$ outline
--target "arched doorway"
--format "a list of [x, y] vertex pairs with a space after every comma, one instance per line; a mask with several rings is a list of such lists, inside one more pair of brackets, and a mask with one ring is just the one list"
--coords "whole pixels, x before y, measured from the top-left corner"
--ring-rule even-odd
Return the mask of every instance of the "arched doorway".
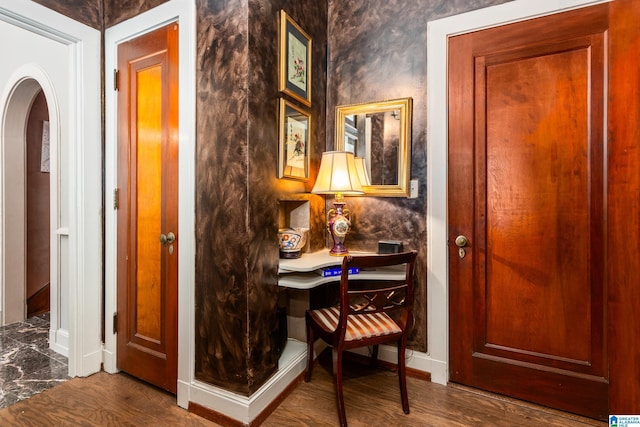
[[[42, 287], [51, 281], [53, 290], [57, 289], [57, 280], [59, 269], [57, 245], [51, 238], [57, 233], [49, 212], [57, 212], [57, 164], [55, 155], [58, 145], [58, 113], [48, 108], [56, 104], [54, 99], [48, 99], [41, 85], [34, 77], [25, 77], [17, 82], [6, 101], [4, 119], [1, 125], [1, 144], [2, 172], [0, 178], [2, 185], [1, 202], [2, 210], [2, 236], [0, 250], [3, 265], [1, 281], [3, 292], [3, 324], [24, 320], [27, 315], [27, 297], [34, 295]], [[47, 215], [42, 217], [42, 211]]]

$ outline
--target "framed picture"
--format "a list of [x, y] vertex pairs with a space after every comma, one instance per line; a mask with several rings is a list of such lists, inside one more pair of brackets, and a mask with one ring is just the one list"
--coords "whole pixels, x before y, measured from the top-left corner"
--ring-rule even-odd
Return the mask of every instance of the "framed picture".
[[278, 177], [299, 180], [308, 180], [309, 176], [309, 154], [310, 132], [310, 123], [311, 119], [310, 114], [302, 111], [286, 100], [281, 98], [279, 108], [279, 158]]
[[279, 90], [308, 106], [311, 106], [311, 77], [312, 41], [309, 35], [281, 9], [280, 14], [279, 47]]
[[41, 149], [41, 153], [40, 172], [46, 173], [50, 173], [50, 125], [49, 121], [43, 121], [42, 144]]

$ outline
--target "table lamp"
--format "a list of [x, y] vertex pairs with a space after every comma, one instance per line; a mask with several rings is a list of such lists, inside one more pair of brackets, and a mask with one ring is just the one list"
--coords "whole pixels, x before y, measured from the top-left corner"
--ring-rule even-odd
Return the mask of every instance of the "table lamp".
[[323, 152], [319, 172], [312, 193], [316, 194], [335, 195], [334, 206], [327, 214], [327, 227], [333, 241], [333, 246], [330, 250], [330, 255], [341, 257], [349, 253], [344, 243], [345, 238], [351, 226], [349, 210], [345, 208], [344, 195], [360, 195], [364, 194], [358, 175], [353, 153], [340, 151]]

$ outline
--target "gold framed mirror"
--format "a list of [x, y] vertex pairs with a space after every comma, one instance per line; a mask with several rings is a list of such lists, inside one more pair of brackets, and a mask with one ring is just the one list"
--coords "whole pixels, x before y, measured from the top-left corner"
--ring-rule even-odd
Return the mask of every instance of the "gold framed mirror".
[[364, 159], [365, 180], [370, 181], [362, 186], [366, 195], [388, 197], [408, 197], [410, 192], [411, 136], [412, 104], [411, 97], [391, 100], [368, 103], [336, 106], [336, 117], [335, 150], [353, 152], [357, 159]]

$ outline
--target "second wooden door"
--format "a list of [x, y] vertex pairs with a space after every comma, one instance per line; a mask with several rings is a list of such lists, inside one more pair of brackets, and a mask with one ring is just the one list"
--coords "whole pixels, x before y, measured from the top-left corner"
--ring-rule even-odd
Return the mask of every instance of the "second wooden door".
[[608, 5], [602, 5], [455, 37], [449, 41], [449, 164], [448, 189], [450, 296], [450, 378], [457, 382], [597, 418], [606, 418], [608, 411], [608, 375], [606, 331], [606, 190], [607, 186], [605, 118], [606, 98], [606, 34], [608, 26]]

